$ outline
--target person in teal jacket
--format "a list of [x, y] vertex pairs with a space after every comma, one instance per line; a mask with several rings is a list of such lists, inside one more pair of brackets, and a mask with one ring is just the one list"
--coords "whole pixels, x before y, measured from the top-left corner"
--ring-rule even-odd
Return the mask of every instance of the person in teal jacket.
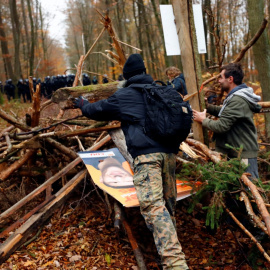
[[[241, 82], [243, 81], [244, 74], [240, 63], [230, 63], [229, 65], [223, 66], [219, 80], [221, 87], [227, 94], [222, 106], [219, 106], [207, 104], [207, 110], [200, 112], [193, 110], [194, 121], [200, 122], [205, 127], [214, 132], [214, 136], [216, 143], [216, 151], [226, 154], [230, 158], [238, 157], [236, 151], [226, 146], [227, 144], [235, 148], [244, 147], [241, 156], [243, 162], [248, 166], [247, 170], [253, 177], [257, 178], [259, 177], [258, 173], [257, 156], [258, 152], [257, 133], [252, 114], [260, 111], [261, 107], [257, 102], [260, 101], [261, 97], [255, 94], [252, 88]], [[206, 117], [206, 112], [219, 118], [217, 120], [213, 120]]]

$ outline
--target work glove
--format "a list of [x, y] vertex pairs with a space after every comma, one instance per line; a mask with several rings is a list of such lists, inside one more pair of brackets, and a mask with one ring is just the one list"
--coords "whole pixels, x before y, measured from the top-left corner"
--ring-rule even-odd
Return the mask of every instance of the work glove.
[[78, 97], [73, 100], [73, 104], [74, 108], [82, 108], [84, 104], [88, 103], [88, 100], [82, 96], [80, 96]]

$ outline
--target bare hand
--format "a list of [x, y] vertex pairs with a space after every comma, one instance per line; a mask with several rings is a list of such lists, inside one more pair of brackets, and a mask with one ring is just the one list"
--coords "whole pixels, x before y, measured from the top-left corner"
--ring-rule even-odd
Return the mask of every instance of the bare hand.
[[198, 122], [201, 123], [202, 123], [205, 118], [206, 120], [206, 109], [202, 112], [197, 111], [193, 109], [193, 120]]

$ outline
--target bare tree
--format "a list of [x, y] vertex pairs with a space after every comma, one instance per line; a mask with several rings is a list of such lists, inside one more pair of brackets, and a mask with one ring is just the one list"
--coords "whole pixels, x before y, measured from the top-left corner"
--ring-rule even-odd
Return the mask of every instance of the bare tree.
[[[264, 101], [270, 101], [270, 83], [269, 85], [270, 77], [270, 49], [269, 38], [266, 31], [264, 31], [260, 38], [252, 48], [253, 52], [255, 65], [258, 71], [258, 77], [261, 85], [262, 91], [262, 96]], [[249, 28], [252, 36], [256, 33], [260, 26], [262, 22], [262, 18], [264, 17], [264, 1], [260, 0], [256, 1], [247, 0], [248, 6]], [[265, 114], [265, 127], [266, 133], [268, 140], [270, 137], [270, 114]]]
[[17, 80], [20, 77], [22, 77], [21, 71], [20, 54], [20, 34], [21, 26], [20, 26], [18, 13], [17, 11], [16, 0], [9, 0], [10, 15], [11, 19], [13, 36], [14, 48], [14, 75]]
[[10, 78], [14, 80], [15, 80], [15, 78], [11, 61], [12, 57], [9, 52], [8, 43], [6, 36], [5, 29], [3, 22], [2, 15], [2, 10], [0, 7], [0, 27], [1, 47], [3, 60], [5, 68], [6, 78], [6, 79]]

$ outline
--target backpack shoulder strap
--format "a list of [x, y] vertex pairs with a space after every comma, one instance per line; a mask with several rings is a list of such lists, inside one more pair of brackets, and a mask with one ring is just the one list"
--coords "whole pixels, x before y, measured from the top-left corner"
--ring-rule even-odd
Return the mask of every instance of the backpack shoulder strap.
[[133, 84], [129, 85], [129, 87], [139, 89], [144, 89], [148, 87], [152, 87], [152, 84]]

